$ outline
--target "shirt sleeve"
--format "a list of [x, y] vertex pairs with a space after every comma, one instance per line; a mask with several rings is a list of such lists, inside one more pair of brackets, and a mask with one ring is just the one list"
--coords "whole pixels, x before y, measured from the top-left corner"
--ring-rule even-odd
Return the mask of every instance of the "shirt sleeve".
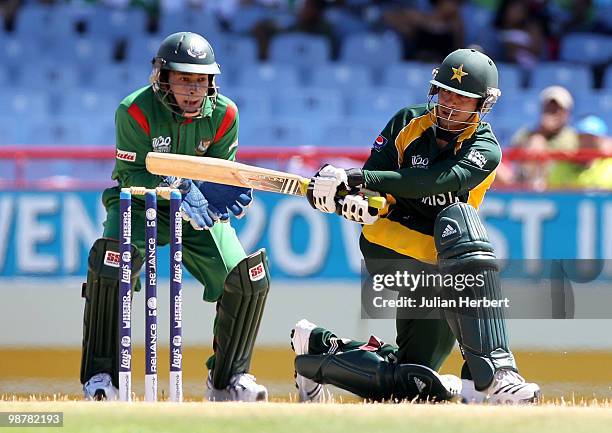
[[384, 193], [392, 194], [393, 196], [414, 199], [449, 192], [466, 192], [474, 188], [485, 180], [496, 168], [499, 164], [501, 159], [501, 152], [496, 142], [482, 137], [471, 145], [463, 146], [455, 156], [432, 164], [428, 169], [416, 168], [404, 168], [390, 171], [374, 170], [364, 170], [365, 183], [367, 188]]
[[367, 170], [395, 170], [399, 168], [399, 157], [395, 142], [397, 136], [402, 129], [410, 120], [406, 110], [401, 110], [392, 117], [373, 143], [371, 153], [363, 168]]
[[123, 187], [138, 186], [149, 188], [157, 187], [161, 181], [161, 176], [154, 175], [147, 171], [145, 164], [145, 159], [148, 152], [151, 151], [151, 146], [148, 131], [149, 126], [146, 118], [134, 103], [133, 104], [128, 108], [122, 105], [117, 110], [115, 116], [116, 140], [116, 155], [115, 166], [112, 177]]
[[207, 151], [205, 156], [212, 157], [234, 161], [237, 153], [238, 145], [239, 119], [238, 110], [236, 106], [232, 104], [228, 104], [226, 111], [218, 127], [211, 145]]

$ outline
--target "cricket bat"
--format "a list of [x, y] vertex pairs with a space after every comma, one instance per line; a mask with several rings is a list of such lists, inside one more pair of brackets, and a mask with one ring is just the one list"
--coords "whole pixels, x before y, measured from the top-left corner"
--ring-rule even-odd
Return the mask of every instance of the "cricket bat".
[[[179, 177], [231, 185], [278, 193], [301, 196], [305, 196], [310, 180], [298, 175], [216, 158], [191, 156], [165, 153], [149, 152], [146, 157], [146, 167], [149, 172], [159, 175]], [[386, 204], [386, 199], [371, 191], [363, 190], [361, 191], [368, 200], [369, 206], [381, 210]]]

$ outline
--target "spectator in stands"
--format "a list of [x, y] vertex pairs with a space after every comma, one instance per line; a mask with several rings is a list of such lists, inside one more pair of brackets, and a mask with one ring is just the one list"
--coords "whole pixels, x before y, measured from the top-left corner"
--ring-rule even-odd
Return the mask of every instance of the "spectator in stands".
[[540, 22], [533, 16], [530, 13], [528, 0], [503, 0], [498, 10], [494, 21], [494, 25], [498, 32], [499, 41], [503, 55], [502, 60], [506, 62], [516, 63], [526, 68], [532, 68], [538, 61], [541, 56], [545, 45], [544, 30]]
[[553, 188], [578, 188], [601, 189], [612, 189], [612, 141], [608, 134], [608, 128], [604, 120], [595, 115], [587, 115], [577, 122], [576, 129], [579, 140], [579, 149], [596, 150], [606, 155], [584, 163], [579, 162], [561, 161], [551, 167], [548, 177], [548, 187]]
[[399, 33], [404, 42], [405, 58], [438, 63], [445, 57], [447, 53], [463, 46], [464, 33], [463, 22], [460, 12], [462, 0], [429, 0], [433, 7], [431, 11], [424, 11], [413, 8], [389, 8], [383, 13], [382, 22]]
[[13, 29], [15, 16], [18, 10], [21, 5], [21, 0], [5, 0], [0, 2], [0, 15], [3, 19], [5, 31]]
[[282, 21], [267, 18], [256, 24], [252, 31], [254, 37], [257, 39], [259, 47], [259, 57], [263, 60], [268, 59], [268, 51], [270, 42], [273, 37], [282, 32], [298, 32], [323, 36], [328, 38], [332, 47], [334, 57], [337, 53], [337, 44], [335, 40], [332, 27], [326, 20], [324, 16], [324, 12], [327, 2], [326, 0], [303, 0], [301, 7], [296, 11], [295, 21], [289, 25]]
[[[534, 155], [535, 160], [539, 154], [545, 153], [551, 150], [574, 152], [579, 146], [578, 137], [575, 130], [569, 124], [570, 117], [574, 102], [572, 96], [568, 90], [560, 86], [551, 86], [546, 88], [540, 93], [541, 113], [538, 125], [534, 129], [522, 128], [516, 133], [512, 140], [512, 145], [524, 148]], [[543, 189], [546, 184], [547, 173], [550, 168], [550, 164], [532, 163], [523, 163], [516, 173], [517, 181], [526, 181], [533, 187], [537, 189]]]

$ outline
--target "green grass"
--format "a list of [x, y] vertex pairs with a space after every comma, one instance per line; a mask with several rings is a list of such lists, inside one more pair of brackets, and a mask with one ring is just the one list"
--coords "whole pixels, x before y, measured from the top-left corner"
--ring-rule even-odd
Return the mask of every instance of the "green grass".
[[105, 433], [126, 432], [193, 433], [197, 432], [248, 433], [254, 432], [279, 433], [310, 433], [321, 432], [366, 433], [400, 431], [424, 433], [469, 433], [526, 432], [549, 433], [608, 432], [612, 423], [612, 407], [608, 404], [593, 404], [589, 406], [567, 405], [546, 405], [531, 407], [494, 407], [452, 404], [437, 405], [389, 404], [321, 404], [272, 403], [260, 404], [232, 403], [161, 403], [153, 404], [138, 402], [127, 404], [115, 403], [65, 402], [20, 402], [0, 401], [0, 412], [13, 411], [64, 411], [64, 428], [17, 428], [18, 432], [70, 432]]

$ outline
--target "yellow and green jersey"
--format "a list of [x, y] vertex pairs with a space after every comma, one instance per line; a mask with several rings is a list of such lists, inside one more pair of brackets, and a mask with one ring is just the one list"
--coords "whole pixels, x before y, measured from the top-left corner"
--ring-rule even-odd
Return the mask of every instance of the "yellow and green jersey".
[[370, 242], [427, 263], [436, 263], [436, 251], [433, 238], [433, 227], [437, 214], [445, 207], [456, 202], [466, 202], [478, 209], [495, 176], [495, 171], [501, 159], [501, 149], [488, 123], [481, 122], [466, 129], [442, 148], [437, 144], [434, 117], [427, 112], [425, 104], [401, 109], [388, 123], [375, 141], [371, 154], [364, 166], [364, 177], [367, 188], [386, 194], [390, 203], [384, 217], [379, 219], [372, 225], [363, 227], [363, 236]]

